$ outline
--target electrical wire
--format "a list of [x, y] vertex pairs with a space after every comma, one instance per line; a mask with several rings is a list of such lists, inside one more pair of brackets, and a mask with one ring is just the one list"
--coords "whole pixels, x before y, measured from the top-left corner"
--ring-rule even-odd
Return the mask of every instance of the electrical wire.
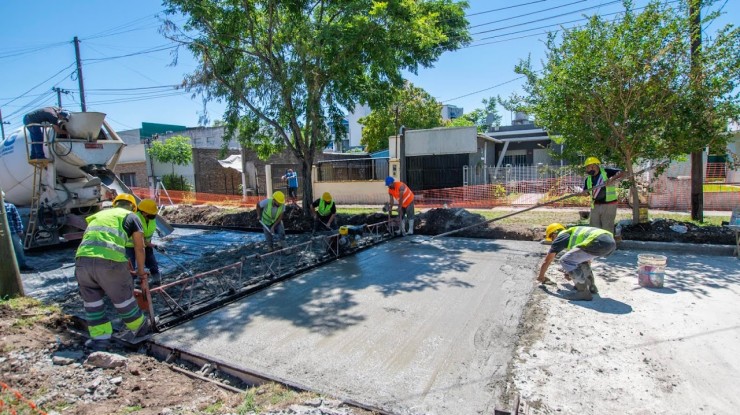
[[5, 106], [25, 96], [32, 91], [47, 82], [51, 80], [57, 76], [61, 73], [70, 68], [76, 64], [77, 63], [73, 62], [72, 63], [62, 69], [50, 77], [46, 79], [38, 84], [34, 86], [27, 91], [11, 100], [0, 106]]
[[495, 23], [499, 23], [505, 21], [509, 21], [521, 17], [528, 16], [553, 10], [565, 7], [586, 1], [587, 0], [576, 0], [576, 1], [562, 5], [552, 7], [535, 11], [522, 15], [501, 19], [479, 24], [473, 25], [469, 25], [468, 29], [484, 26], [490, 25]]
[[548, 1], [546, 0], [538, 0], [534, 1], [531, 1], [527, 3], [520, 4], [494, 9], [487, 10], [485, 11], [468, 14], [465, 15], [465, 17], [469, 17], [479, 15], [510, 9], [543, 2]]

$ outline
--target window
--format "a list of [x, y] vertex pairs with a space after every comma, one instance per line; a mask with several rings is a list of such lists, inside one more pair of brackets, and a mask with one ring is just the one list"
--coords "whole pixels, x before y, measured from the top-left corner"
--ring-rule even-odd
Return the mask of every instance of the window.
[[527, 163], [527, 156], [525, 155], [508, 155], [503, 157], [503, 165], [511, 164], [512, 166], [515, 165], [526, 165]]
[[136, 174], [134, 173], [121, 173], [120, 176], [121, 180], [129, 187], [136, 187]]

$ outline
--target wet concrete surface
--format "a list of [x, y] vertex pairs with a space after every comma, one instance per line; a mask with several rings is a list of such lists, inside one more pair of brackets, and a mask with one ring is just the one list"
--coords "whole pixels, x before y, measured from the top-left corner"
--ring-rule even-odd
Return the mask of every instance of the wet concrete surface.
[[211, 357], [243, 369], [259, 372], [326, 394], [359, 402], [395, 413], [463, 414], [492, 413], [505, 386], [506, 372], [516, 340], [517, 326], [531, 289], [536, 267], [545, 247], [533, 242], [447, 238], [425, 243], [411, 243], [423, 239], [417, 236], [397, 239], [341, 259], [265, 290], [197, 319], [154, 336], [154, 341], [162, 345]]
[[[182, 271], [178, 264], [187, 268], [196, 263], [205, 255], [227, 249], [235, 248], [246, 244], [259, 242], [263, 240], [262, 233], [177, 228], [173, 234], [163, 238], [154, 238], [153, 242], [165, 248], [166, 254], [157, 253], [161, 274], [175, 276]], [[35, 250], [27, 254], [28, 263], [36, 269], [32, 272], [26, 272], [21, 275], [26, 295], [32, 296], [39, 299], [58, 301], [64, 299], [70, 295], [76, 295], [78, 288], [74, 275], [74, 258], [76, 247], [70, 244], [64, 247], [56, 247], [40, 250]]]

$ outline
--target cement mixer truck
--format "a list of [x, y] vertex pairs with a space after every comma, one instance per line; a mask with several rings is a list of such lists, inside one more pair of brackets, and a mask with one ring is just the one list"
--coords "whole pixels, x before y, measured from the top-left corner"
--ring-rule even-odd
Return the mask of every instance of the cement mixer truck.
[[[125, 144], [105, 120], [105, 114], [98, 112], [72, 112], [64, 131], [58, 134], [46, 123], [40, 125], [44, 132], [43, 146], [46, 160], [33, 160], [29, 158], [31, 143], [27, 127], [16, 130], [0, 142], [0, 187], [6, 194], [5, 199], [18, 207], [25, 224], [24, 245], [25, 249], [54, 245], [64, 242], [80, 239], [86, 228], [86, 217], [98, 211], [118, 193], [131, 193], [130, 189], [112, 172]], [[170, 234], [173, 228], [159, 216], [157, 221], [159, 233]]]

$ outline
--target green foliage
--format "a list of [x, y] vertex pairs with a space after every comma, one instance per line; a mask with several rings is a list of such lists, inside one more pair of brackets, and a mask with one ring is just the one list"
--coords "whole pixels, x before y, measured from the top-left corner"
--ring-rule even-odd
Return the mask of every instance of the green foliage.
[[242, 415], [250, 413], [258, 412], [260, 410], [259, 406], [256, 401], [256, 388], [250, 388], [245, 392], [242, 403], [237, 408], [237, 414]]
[[388, 106], [374, 108], [369, 115], [360, 119], [359, 123], [363, 124], [361, 144], [365, 146], [368, 152], [374, 152], [388, 148], [388, 138], [397, 134], [400, 127], [404, 126], [408, 129], [424, 129], [442, 126], [441, 111], [441, 105], [427, 92], [407, 82], [404, 87], [395, 91], [392, 103]]
[[740, 106], [736, 89], [740, 67], [740, 32], [733, 28], [725, 28], [714, 38], [705, 40], [698, 71], [691, 63], [688, 15], [684, 9], [674, 9], [666, 3], [653, 1], [638, 14], [633, 10], [631, 1], [624, 1], [625, 11], [621, 19], [610, 21], [594, 15], [585, 26], [564, 31], [559, 37], [551, 33], [547, 44], [548, 52], [542, 71], [534, 71], [529, 59], [520, 62], [514, 70], [527, 77], [526, 96], [512, 96], [506, 103], [511, 109], [522, 110], [534, 115], [538, 125], [560, 136], [559, 140], [565, 144], [563, 156], [573, 162], [584, 156], [597, 156], [604, 162], [611, 162], [623, 167], [631, 174], [633, 163], [643, 160], [674, 159], [684, 154], [709, 146], [723, 148], [727, 139], [726, 120], [740, 116]]
[[[416, 73], [419, 67], [430, 67], [444, 51], [454, 50], [470, 41], [464, 11], [468, 3], [449, 0], [402, 1], [387, 2], [358, 0], [310, 2], [269, 0], [165, 0], [166, 13], [178, 19], [184, 14], [186, 21], [180, 28], [174, 21], [166, 21], [162, 31], [166, 36], [185, 45], [196, 57], [199, 67], [185, 79], [185, 88], [202, 95], [206, 101], [217, 100], [226, 103], [225, 121], [228, 135], [253, 148], [263, 157], [285, 148], [303, 162], [302, 173], [308, 175], [315, 156], [331, 139], [327, 123], [341, 118], [343, 110], [362, 103], [378, 108], [388, 105], [392, 97], [390, 92], [403, 85], [402, 70]], [[310, 181], [304, 181], [304, 200], [309, 203], [312, 199]]]
[[163, 163], [172, 163], [172, 171], [174, 174], [174, 166], [179, 165], [183, 166], [189, 164], [192, 160], [192, 147], [190, 143], [190, 138], [184, 136], [178, 135], [166, 139], [164, 142], [158, 141], [153, 141], [149, 150], [149, 154], [153, 159]]
[[187, 191], [192, 191], [193, 189], [191, 184], [181, 175], [172, 174], [168, 174], [163, 176], [162, 181], [166, 189], [170, 190]]
[[[479, 132], [486, 132], [489, 126], [493, 125], [498, 126], [501, 122], [501, 115], [497, 113], [496, 104], [497, 102], [495, 98], [491, 97], [491, 98], [482, 100], [483, 108], [477, 108], [457, 119], [451, 120], [447, 125], [454, 126], [476, 126]], [[490, 124], [488, 121], [489, 115], [491, 119]]]

